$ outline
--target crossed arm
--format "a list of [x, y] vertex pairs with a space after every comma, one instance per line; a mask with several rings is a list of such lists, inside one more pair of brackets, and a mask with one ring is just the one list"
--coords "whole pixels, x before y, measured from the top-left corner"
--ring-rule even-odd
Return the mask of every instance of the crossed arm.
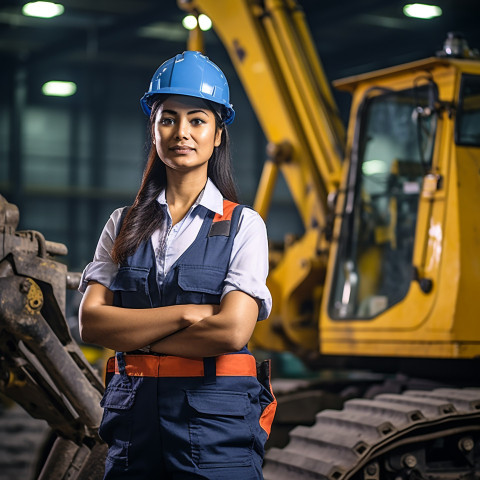
[[113, 306], [113, 292], [99, 283], [89, 282], [79, 312], [80, 335], [84, 341], [101, 345], [119, 351], [131, 351], [150, 344], [154, 352], [186, 357], [200, 357], [213, 356], [239, 350], [248, 342], [255, 326], [259, 310], [258, 300], [240, 291], [230, 291], [223, 299], [220, 305], [176, 305], [146, 309], [130, 309]]

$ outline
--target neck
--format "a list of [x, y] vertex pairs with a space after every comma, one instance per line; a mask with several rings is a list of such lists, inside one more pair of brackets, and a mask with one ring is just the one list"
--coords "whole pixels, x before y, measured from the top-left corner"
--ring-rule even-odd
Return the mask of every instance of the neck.
[[174, 174], [177, 172], [167, 172], [166, 198], [170, 213], [172, 217], [173, 224], [177, 223], [183, 218], [194, 203], [200, 193], [205, 187], [207, 180], [207, 175], [184, 175], [178, 176]]

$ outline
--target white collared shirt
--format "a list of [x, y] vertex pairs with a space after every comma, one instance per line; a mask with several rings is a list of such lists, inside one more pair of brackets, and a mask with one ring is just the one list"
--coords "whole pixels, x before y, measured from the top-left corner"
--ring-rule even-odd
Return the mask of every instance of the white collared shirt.
[[[224, 284], [221, 299], [230, 291], [239, 290], [261, 301], [261, 306], [258, 319], [263, 320], [270, 314], [272, 302], [270, 293], [265, 283], [268, 272], [268, 245], [266, 227], [261, 217], [253, 209], [245, 208], [241, 214], [231, 253], [229, 268]], [[164, 189], [157, 199], [164, 214], [162, 226], [152, 234], [152, 243], [155, 253], [158, 284], [162, 284], [166, 275], [172, 266], [196, 238], [203, 223], [203, 218], [195, 213], [195, 206], [201, 205], [216, 213], [223, 214], [223, 196], [209, 178], [204, 189], [183, 219], [173, 227]], [[112, 249], [122, 208], [113, 212], [103, 230], [96, 249], [93, 261], [87, 265], [83, 273], [79, 290], [83, 293], [89, 281], [96, 281], [108, 288], [118, 270], [118, 265], [113, 262], [110, 253]]]

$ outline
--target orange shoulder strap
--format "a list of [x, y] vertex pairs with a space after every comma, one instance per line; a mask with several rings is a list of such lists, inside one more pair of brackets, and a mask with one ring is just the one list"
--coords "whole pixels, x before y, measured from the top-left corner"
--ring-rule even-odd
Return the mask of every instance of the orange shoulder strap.
[[221, 215], [217, 213], [214, 218], [213, 221], [215, 223], [220, 221], [231, 220], [232, 215], [234, 209], [238, 204], [225, 199], [223, 201], [223, 215]]

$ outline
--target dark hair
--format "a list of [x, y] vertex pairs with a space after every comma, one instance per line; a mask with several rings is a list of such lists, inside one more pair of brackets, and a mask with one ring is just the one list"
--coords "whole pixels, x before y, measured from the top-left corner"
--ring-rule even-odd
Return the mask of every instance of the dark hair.
[[[150, 149], [140, 188], [133, 203], [125, 217], [119, 233], [114, 242], [111, 254], [113, 261], [121, 264], [126, 258], [134, 253], [141, 243], [148, 240], [156, 229], [160, 227], [163, 217], [163, 213], [157, 201], [157, 197], [167, 184], [166, 167], [157, 154], [156, 147], [153, 143], [155, 123], [157, 112], [160, 106], [167, 97], [163, 95], [159, 95], [154, 101], [151, 110], [148, 133], [149, 137]], [[208, 176], [226, 199], [237, 203], [237, 194], [233, 176], [230, 149], [230, 142], [228, 132], [221, 118], [221, 112], [213, 102], [205, 101], [209, 109], [214, 113], [216, 124], [216, 131], [222, 129], [220, 146], [215, 147], [208, 164]]]

